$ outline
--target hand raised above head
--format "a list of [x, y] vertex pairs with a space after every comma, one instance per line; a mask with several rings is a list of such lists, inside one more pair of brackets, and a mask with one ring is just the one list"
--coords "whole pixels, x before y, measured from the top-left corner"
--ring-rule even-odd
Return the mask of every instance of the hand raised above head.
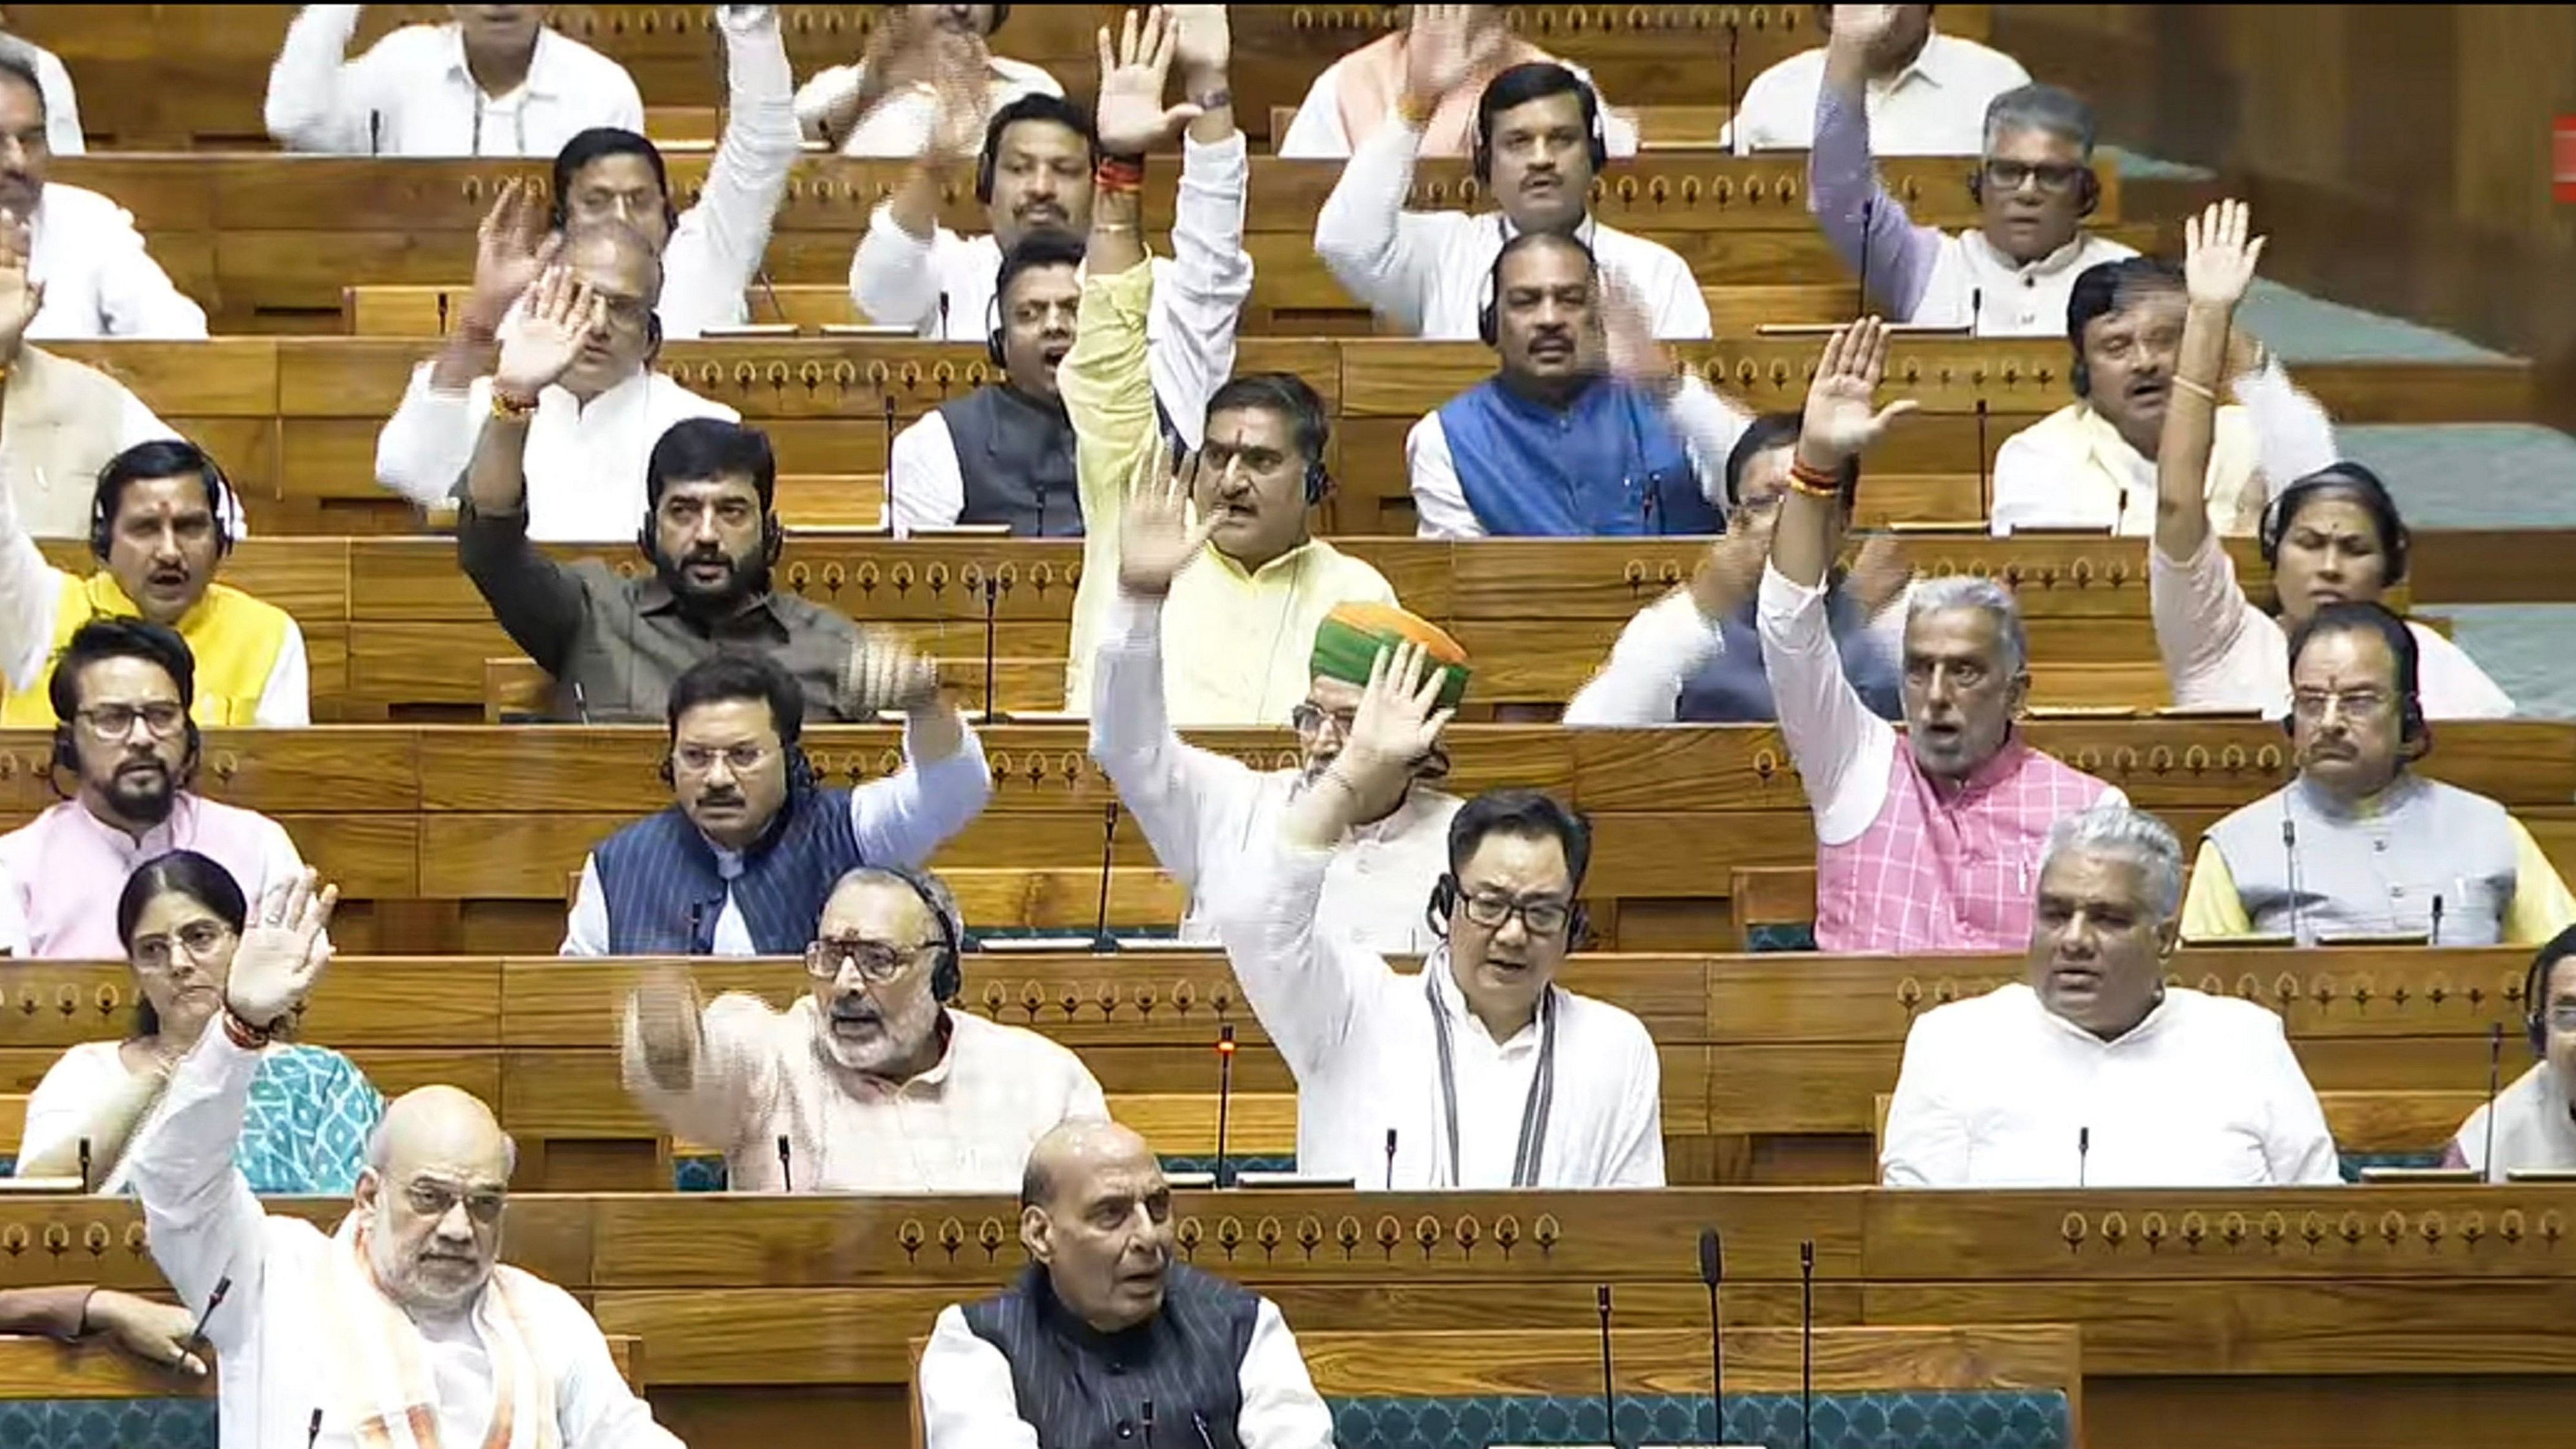
[[1488, 68], [1506, 43], [1503, 26], [1478, 18], [1478, 7], [1467, 5], [1415, 5], [1405, 34], [1405, 92], [1409, 103], [1422, 108], [1435, 107]]
[[1379, 651], [1334, 768], [1364, 794], [1390, 787], [1408, 776], [1418, 761], [1431, 752], [1456, 710], [1438, 706], [1447, 671], [1432, 664], [1423, 645], [1411, 641]]
[[1884, 374], [1889, 334], [1881, 320], [1873, 316], [1834, 331], [1818, 363], [1804, 407], [1798, 450], [1802, 461], [1839, 464], [1864, 452], [1881, 438], [1895, 419], [1917, 408], [1913, 400], [1900, 400], [1873, 411], [1876, 390]]
[[606, 301], [562, 266], [549, 267], [529, 289], [525, 302], [500, 330], [500, 353], [493, 384], [496, 394], [518, 403], [532, 403], [540, 391], [562, 377], [577, 359], [586, 340], [605, 325]]
[[267, 1030], [302, 1005], [332, 954], [325, 928], [339, 898], [336, 885], [320, 885], [317, 874], [309, 868], [270, 885], [263, 893], [241, 935], [225, 983], [225, 1006], [235, 1017], [256, 1030]]
[[1097, 33], [1100, 80], [1094, 116], [1101, 153], [1106, 156], [1138, 156], [1167, 140], [1202, 113], [1199, 106], [1186, 102], [1165, 107], [1162, 101], [1178, 38], [1177, 27], [1159, 5], [1140, 17], [1134, 10], [1127, 12], [1116, 45], [1105, 25]]
[[2214, 202], [2198, 217], [2185, 220], [2186, 259], [2185, 274], [2188, 300], [2197, 305], [2233, 307], [2243, 298], [2253, 279], [2267, 239], [2250, 237], [2250, 208], [2243, 201], [2230, 199]]
[[505, 179], [478, 229], [474, 278], [465, 323], [488, 330], [497, 328], [510, 307], [541, 276], [561, 250], [561, 235], [551, 230], [548, 204], [521, 177]]
[[855, 714], [863, 718], [889, 710], [913, 710], [928, 707], [939, 700], [939, 678], [936, 660], [913, 647], [897, 632], [881, 627], [864, 629], [844, 669], [844, 687]]
[[[1213, 514], [1193, 525], [1187, 516], [1201, 464], [1195, 453], [1173, 466], [1168, 443], [1160, 441], [1147, 453], [1125, 503], [1120, 523], [1119, 584], [1123, 593], [1158, 598], [1167, 595], [1177, 574], [1194, 558], [1214, 531]], [[1229, 460], [1228, 469], [1239, 465]]]

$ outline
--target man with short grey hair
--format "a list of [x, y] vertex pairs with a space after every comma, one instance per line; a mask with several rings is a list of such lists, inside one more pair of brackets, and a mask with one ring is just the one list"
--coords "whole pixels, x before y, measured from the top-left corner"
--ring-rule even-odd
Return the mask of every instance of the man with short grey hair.
[[1980, 164], [1968, 183], [1982, 213], [1979, 226], [1952, 235], [1912, 223], [1904, 205], [1879, 182], [1872, 161], [1872, 122], [1866, 98], [1871, 54], [1900, 6], [1838, 6], [1817, 99], [1814, 143], [1808, 161], [1809, 205], [1837, 252], [1869, 282], [1871, 305], [1902, 322], [1967, 328], [1983, 336], [2057, 335], [2063, 328], [2074, 279], [2094, 264], [2136, 255], [2133, 249], [2090, 232], [2083, 224], [2098, 202], [2099, 180], [2090, 167], [2097, 126], [2090, 105], [2056, 86], [2026, 84], [1996, 95], [1985, 111]]
[[2029, 747], [2014, 727], [2029, 690], [2027, 635], [2011, 593], [1989, 579], [1953, 578], [1917, 583], [1909, 600], [1901, 659], [1901, 691], [1907, 726], [1903, 749], [1891, 724], [1871, 712], [1848, 680], [1827, 618], [1824, 585], [1840, 543], [1840, 476], [1911, 402], [1873, 411], [1873, 396], [1884, 369], [1887, 332], [1875, 317], [1836, 332], [1818, 365], [1757, 601], [1757, 629], [1784, 739], [1809, 795], [1818, 843], [1816, 944], [1825, 951], [1905, 953], [2012, 950], [2029, 936], [2031, 883], [2045, 832], [2067, 814], [2125, 800], [2120, 792]]
[[2337, 1154], [2319, 1105], [2273, 1011], [2251, 1002], [2164, 985], [2180, 929], [2181, 849], [2172, 831], [2153, 816], [2116, 805], [2060, 819], [2047, 834], [2027, 948], [2027, 980], [1927, 1012], [1912, 1028], [1884, 1136], [1881, 1177], [1887, 1186], [2171, 1188], [2338, 1182]]

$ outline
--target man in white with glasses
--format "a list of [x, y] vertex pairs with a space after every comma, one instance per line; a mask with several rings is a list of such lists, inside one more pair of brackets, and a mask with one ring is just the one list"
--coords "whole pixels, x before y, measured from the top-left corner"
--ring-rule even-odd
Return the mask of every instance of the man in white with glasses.
[[1073, 1053], [1037, 1033], [947, 1008], [963, 989], [958, 957], [965, 928], [953, 895], [935, 876], [899, 867], [867, 866], [846, 873], [831, 892], [805, 958], [809, 990], [782, 1012], [748, 992], [725, 993], [702, 1007], [685, 968], [652, 973], [629, 999], [622, 1060], [627, 1087], [680, 1138], [722, 1153], [735, 1191], [1014, 1193], [1031, 1148], [1060, 1122], [1108, 1117], [1100, 1085]]

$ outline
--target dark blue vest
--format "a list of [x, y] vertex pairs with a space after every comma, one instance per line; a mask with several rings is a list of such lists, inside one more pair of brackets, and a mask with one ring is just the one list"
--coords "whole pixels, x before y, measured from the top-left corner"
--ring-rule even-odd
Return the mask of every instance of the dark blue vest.
[[[726, 903], [728, 884], [719, 873], [715, 850], [676, 804], [619, 830], [595, 848], [594, 861], [607, 908], [611, 953], [621, 955], [711, 955], [715, 928]], [[761, 955], [798, 954], [808, 946], [833, 883], [862, 862], [851, 821], [850, 791], [793, 787], [770, 831], [745, 852], [742, 874], [731, 882], [731, 894]]]
[[1042, 1267], [1030, 1265], [1004, 1294], [965, 1307], [962, 1315], [973, 1334], [994, 1346], [1010, 1364], [1018, 1417], [1033, 1428], [1044, 1449], [1140, 1449], [1144, 1403], [1154, 1404], [1156, 1444], [1241, 1449], [1236, 1427], [1242, 1404], [1240, 1374], [1259, 1312], [1259, 1297], [1235, 1284], [1175, 1262], [1167, 1271], [1163, 1309], [1147, 1322], [1116, 1334], [1100, 1334], [1069, 1312], [1055, 1299]]
[[1061, 407], [1048, 405], [1003, 386], [982, 387], [937, 409], [949, 431], [964, 487], [960, 523], [1005, 525], [1018, 537], [1080, 537], [1085, 531], [1075, 466], [1075, 434]]
[[1562, 413], [1520, 397], [1492, 378], [1447, 403], [1438, 413], [1462, 492], [1484, 530], [1492, 536], [1567, 537], [1718, 533], [1722, 526], [1717, 510], [1706, 500], [1687, 448], [1652, 397], [1631, 385], [1604, 378], [1593, 383]]
[[[1676, 707], [1676, 720], [1689, 723], [1776, 723], [1776, 705], [1762, 657], [1753, 604], [1748, 603], [1737, 615], [1721, 623], [1724, 651], [1684, 683]], [[1838, 585], [1827, 594], [1827, 620], [1842, 660], [1844, 674], [1869, 710], [1892, 721], [1902, 716], [1901, 678], [1897, 662], [1870, 631], [1868, 614]]]

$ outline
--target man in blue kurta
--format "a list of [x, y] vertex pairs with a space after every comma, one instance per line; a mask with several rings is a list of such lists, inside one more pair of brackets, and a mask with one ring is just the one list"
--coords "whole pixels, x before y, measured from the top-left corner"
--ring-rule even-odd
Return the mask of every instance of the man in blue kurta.
[[610, 835], [585, 864], [561, 952], [571, 955], [792, 955], [804, 952], [835, 882], [861, 865], [916, 866], [978, 814], [990, 796], [991, 776], [978, 740], [939, 691], [935, 666], [890, 636], [871, 634], [853, 655], [835, 712], [861, 720], [892, 708], [905, 712], [905, 766], [894, 775], [850, 790], [819, 787], [799, 747], [804, 700], [798, 682], [765, 654], [719, 654], [682, 673], [668, 699], [669, 753], [663, 770], [675, 803]]
[[1592, 253], [1579, 238], [1564, 233], [1523, 232], [1504, 245], [1494, 264], [1480, 331], [1499, 359], [1496, 374], [1423, 418], [1407, 437], [1407, 464], [1421, 537], [1447, 538], [1491, 536], [1572, 537], [1719, 533], [1725, 460], [1750, 420], [1744, 412], [1669, 362], [1636, 301], [1606, 287]]

